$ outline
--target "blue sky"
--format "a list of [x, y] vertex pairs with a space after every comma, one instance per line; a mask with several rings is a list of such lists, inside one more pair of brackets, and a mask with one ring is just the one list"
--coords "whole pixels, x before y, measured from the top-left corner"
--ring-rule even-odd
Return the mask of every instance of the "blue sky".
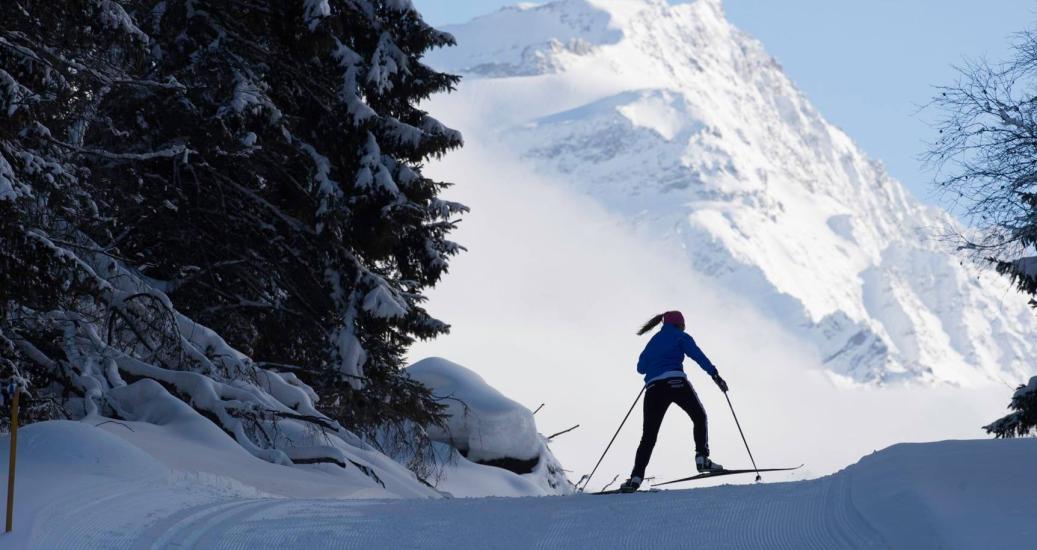
[[[957, 76], [953, 67], [964, 60], [984, 57], [999, 60], [1008, 55], [1012, 34], [1037, 23], [1037, 3], [1033, 0], [999, 0], [995, 3], [976, 0], [879, 0], [857, 1], [809, 0], [724, 0], [728, 19], [761, 40], [823, 114], [857, 141], [869, 155], [884, 162], [891, 174], [907, 185], [920, 199], [935, 202], [929, 188], [933, 176], [918, 159], [934, 132], [926, 122], [934, 113], [918, 110], [934, 94], [933, 86], [952, 83]], [[412, 0], [428, 21], [436, 26], [465, 21], [516, 1], [494, 0]]]

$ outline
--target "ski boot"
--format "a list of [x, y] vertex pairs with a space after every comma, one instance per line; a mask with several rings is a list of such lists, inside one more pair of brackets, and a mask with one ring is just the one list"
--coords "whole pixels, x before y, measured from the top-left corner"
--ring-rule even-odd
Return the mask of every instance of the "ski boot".
[[695, 459], [697, 470], [701, 473], [710, 473], [722, 471], [724, 470], [723, 466], [710, 460], [708, 456], [702, 455], [697, 455]]
[[636, 492], [639, 488], [642, 482], [642, 478], [633, 476], [620, 485], [619, 492], [624, 493], [631, 493]]

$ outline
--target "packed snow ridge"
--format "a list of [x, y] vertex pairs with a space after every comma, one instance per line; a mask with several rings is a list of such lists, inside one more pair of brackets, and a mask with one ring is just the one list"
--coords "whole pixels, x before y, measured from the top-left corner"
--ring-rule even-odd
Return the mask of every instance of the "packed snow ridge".
[[672, 242], [698, 270], [756, 302], [763, 313], [776, 319], [812, 346], [837, 381], [872, 384], [902, 381], [970, 386], [1003, 381], [1013, 386], [1032, 373], [1025, 359], [1037, 352], [1037, 343], [1026, 337], [1037, 329], [1036, 317], [1001, 277], [961, 262], [946, 238], [959, 230], [955, 220], [942, 210], [922, 205], [814, 108], [759, 43], [726, 21], [720, 0], [670, 6], [663, 0], [562, 0], [541, 5], [510, 8], [446, 29], [457, 38], [458, 46], [433, 53], [429, 64], [467, 77], [458, 93], [439, 99], [435, 109], [474, 110], [465, 131], [469, 141], [493, 141], [535, 169], [590, 196], [624, 218], [646, 238]]

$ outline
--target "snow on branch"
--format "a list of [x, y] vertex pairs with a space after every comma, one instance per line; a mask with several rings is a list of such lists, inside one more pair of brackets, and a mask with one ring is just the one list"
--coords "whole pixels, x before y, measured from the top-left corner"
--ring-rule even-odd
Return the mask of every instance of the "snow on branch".
[[366, 82], [379, 94], [385, 94], [393, 89], [393, 79], [398, 78], [403, 74], [409, 74], [408, 61], [406, 56], [395, 43], [388, 32], [383, 32], [379, 39], [379, 43], [371, 57]]
[[19, 184], [15, 176], [11, 166], [4, 157], [3, 152], [0, 150], [0, 201], [13, 201], [24, 194], [28, 193], [28, 189]]
[[358, 126], [365, 121], [377, 117], [377, 113], [363, 101], [359, 94], [359, 87], [358, 80], [359, 70], [363, 63], [363, 57], [341, 42], [336, 37], [336, 48], [332, 53], [332, 57], [337, 60], [343, 70], [340, 87], [338, 92], [339, 98], [345, 105], [348, 113], [352, 118], [353, 125]]
[[[319, 207], [317, 211], [318, 219], [330, 212], [333, 206], [342, 199], [343, 195], [340, 184], [330, 177], [331, 171], [331, 162], [327, 157], [319, 153], [312, 145], [300, 141], [299, 146], [313, 161], [315, 168], [316, 191], [319, 201]], [[320, 233], [322, 229], [322, 224], [318, 222], [317, 232]]]
[[407, 314], [408, 310], [406, 303], [399, 299], [391, 289], [386, 284], [380, 284], [367, 293], [363, 302], [363, 309], [374, 316], [381, 318], [392, 318], [401, 317]]
[[1015, 260], [1011, 263], [1016, 273], [1026, 277], [1037, 279], [1037, 256], [1029, 256], [1031, 257], [1026, 257]]
[[150, 42], [150, 38], [138, 27], [130, 16], [126, 12], [121, 5], [111, 0], [99, 0], [97, 4], [100, 11], [100, 18], [103, 28], [110, 30], [115, 30], [123, 32], [130, 35], [146, 44]]
[[374, 187], [381, 188], [393, 196], [398, 196], [400, 191], [393, 179], [389, 168], [383, 163], [382, 154], [374, 135], [368, 131], [367, 141], [361, 152], [360, 167], [357, 173], [355, 184], [358, 189], [365, 190]]
[[988, 433], [991, 433], [1000, 438], [1022, 437], [1037, 429], [1037, 376], [1031, 378], [1027, 384], [1019, 386], [1013, 394], [1009, 407], [1013, 412], [982, 428]]
[[331, 16], [331, 9], [328, 0], [304, 0], [304, 19], [310, 31], [314, 31], [323, 18]]
[[0, 111], [5, 112], [8, 117], [13, 116], [20, 106], [28, 102], [28, 100], [38, 97], [32, 91], [22, 85], [3, 69], [0, 69]]
[[357, 390], [364, 389], [364, 372], [363, 367], [367, 358], [367, 354], [349, 324], [344, 323], [335, 330], [332, 337], [337, 355], [337, 363], [338, 369], [352, 387]]
[[63, 332], [66, 361], [56, 361], [26, 341], [21, 345], [29, 358], [38, 364], [69, 379], [78, 396], [71, 408], [86, 416], [105, 415], [127, 420], [137, 420], [126, 401], [140, 400], [140, 392], [168, 393], [206, 416], [255, 457], [283, 465], [323, 462], [358, 468], [378, 482], [377, 474], [355, 455], [366, 448], [357, 437], [315, 408], [316, 393], [292, 374], [283, 374], [261, 368], [210, 329], [177, 312], [167, 296], [113, 258], [98, 251], [99, 247], [80, 236], [81, 246], [69, 250], [38, 231], [30, 234], [35, 240], [93, 282], [92, 304], [81, 300], [83, 311], [52, 311], [45, 318]]
[[276, 120], [280, 118], [280, 112], [265, 93], [262, 86], [239, 72], [235, 72], [235, 87], [230, 101], [219, 109], [217, 116], [222, 117], [231, 112], [239, 114], [244, 112], [251, 106], [264, 107], [274, 113], [272, 119]]
[[142, 153], [119, 153], [97, 149], [80, 147], [64, 142], [53, 137], [49, 129], [42, 125], [37, 123], [34, 129], [41, 137], [54, 144], [81, 154], [96, 156], [111, 160], [126, 161], [138, 161], [151, 160], [159, 158], [169, 158], [182, 157], [186, 160], [189, 154], [198, 152], [181, 144], [171, 146], [164, 149]]

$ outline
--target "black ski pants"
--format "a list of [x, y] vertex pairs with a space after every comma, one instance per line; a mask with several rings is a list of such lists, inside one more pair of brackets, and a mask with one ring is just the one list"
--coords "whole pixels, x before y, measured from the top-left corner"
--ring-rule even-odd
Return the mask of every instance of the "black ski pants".
[[632, 477], [644, 478], [646, 468], [650, 459], [666, 411], [671, 403], [675, 403], [688, 414], [694, 425], [694, 438], [697, 455], [709, 456], [708, 443], [707, 420], [705, 411], [689, 381], [683, 378], [672, 378], [653, 382], [647, 387], [643, 404], [643, 434], [636, 454]]

